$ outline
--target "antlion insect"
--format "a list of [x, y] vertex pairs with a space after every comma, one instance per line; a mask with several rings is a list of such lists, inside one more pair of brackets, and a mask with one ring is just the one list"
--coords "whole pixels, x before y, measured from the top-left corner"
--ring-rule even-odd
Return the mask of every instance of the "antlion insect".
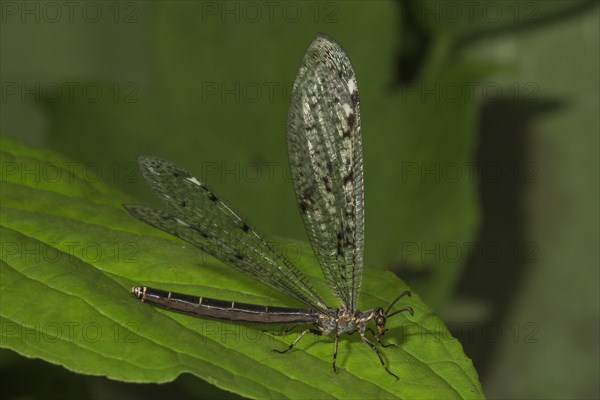
[[[276, 250], [247, 222], [203, 183], [186, 170], [168, 161], [150, 157], [139, 158], [139, 166], [146, 180], [166, 207], [166, 211], [135, 205], [124, 205], [128, 212], [138, 219], [188, 242], [227, 264], [306, 304], [309, 308], [276, 307], [241, 303], [187, 295], [138, 286], [132, 288], [131, 293], [143, 301], [186, 313], [230, 321], [267, 324], [310, 324], [282, 353], [289, 352], [306, 333], [321, 335], [334, 334], [333, 368], [335, 372], [339, 338], [341, 334], [358, 332], [362, 341], [374, 351], [387, 372], [398, 379], [389, 369], [376, 345], [365, 335], [369, 330], [378, 343], [387, 348], [381, 341], [388, 318], [405, 311], [413, 315], [412, 307], [405, 307], [390, 313], [396, 302], [411, 293], [405, 290], [385, 309], [379, 307], [365, 311], [356, 310], [361, 289], [364, 245], [364, 203], [362, 145], [358, 89], [354, 71], [349, 59], [338, 43], [324, 35], [317, 35], [303, 57], [294, 85], [287, 123], [288, 150], [297, 201], [311, 243], [330, 288], [341, 304], [337, 308], [329, 307], [315, 291], [306, 278], [289, 260]], [[367, 326], [372, 320], [377, 331]]]

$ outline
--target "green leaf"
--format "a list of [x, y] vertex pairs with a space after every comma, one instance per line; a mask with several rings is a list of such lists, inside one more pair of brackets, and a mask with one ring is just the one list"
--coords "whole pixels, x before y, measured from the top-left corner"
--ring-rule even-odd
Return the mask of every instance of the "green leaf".
[[[68, 161], [52, 153], [30, 149], [2, 137], [2, 216], [1, 221], [2, 249], [0, 283], [1, 345], [28, 357], [43, 359], [77, 372], [132, 382], [168, 382], [187, 371], [217, 386], [248, 397], [333, 398], [483, 398], [483, 393], [475, 369], [447, 328], [416, 295], [406, 300], [415, 310], [415, 317], [398, 316], [390, 319], [386, 340], [399, 346], [381, 349], [390, 369], [401, 377], [398, 382], [385, 372], [374, 353], [355, 336], [346, 336], [340, 343], [337, 374], [332, 371], [332, 338], [304, 339], [288, 354], [276, 354], [272, 349], [283, 349], [295, 336], [274, 336], [264, 333], [261, 326], [239, 325], [172, 313], [139, 302], [128, 293], [133, 284], [146, 284], [163, 289], [238, 301], [294, 306], [293, 301], [220, 263], [178, 240], [148, 227], [130, 218], [120, 205], [126, 198], [116, 191], [85, 179], [85, 175], [67, 171], [52, 181], [42, 171], [61, 166]], [[365, 272], [361, 308], [384, 306], [407, 286], [391, 272], [378, 272], [368, 266]], [[308, 246], [292, 242], [280, 242], [281, 246], [310, 278], [321, 293], [329, 292]]]

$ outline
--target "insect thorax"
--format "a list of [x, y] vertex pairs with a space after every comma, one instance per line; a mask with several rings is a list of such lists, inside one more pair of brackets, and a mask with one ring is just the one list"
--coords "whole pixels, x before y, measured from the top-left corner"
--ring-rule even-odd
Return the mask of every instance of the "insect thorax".
[[349, 333], [357, 329], [361, 335], [365, 333], [367, 324], [374, 318], [375, 314], [374, 309], [363, 312], [357, 311], [353, 313], [341, 308], [336, 309], [330, 309], [331, 313], [329, 315], [321, 314], [317, 323], [324, 335], [328, 335], [334, 332], [341, 333]]

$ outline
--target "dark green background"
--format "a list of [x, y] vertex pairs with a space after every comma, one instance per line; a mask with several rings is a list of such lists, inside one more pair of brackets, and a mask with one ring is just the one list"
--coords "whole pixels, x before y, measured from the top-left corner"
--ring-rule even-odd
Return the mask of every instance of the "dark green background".
[[[594, 2], [555, 1], [421, 2], [270, 2], [127, 2], [117, 3], [92, 1], [102, 13], [94, 23], [94, 9], [75, 8], [72, 17], [63, 5], [60, 19], [45, 2], [3, 2], [1, 30], [2, 132], [33, 146], [50, 148], [102, 172], [102, 179], [143, 202], [154, 202], [131, 164], [140, 154], [151, 154], [176, 161], [197, 173], [264, 231], [275, 236], [306, 240], [286, 174], [285, 121], [291, 84], [303, 52], [317, 31], [334, 36], [346, 49], [355, 66], [361, 97], [365, 160], [366, 212], [366, 268], [392, 268], [441, 314], [473, 360], [489, 398], [588, 398], [599, 397], [598, 192], [598, 114], [599, 100], [598, 5]], [[187, 375], [168, 385], [130, 385], [71, 374], [61, 368], [1, 351], [2, 391], [13, 397], [135, 398], [231, 396]], [[39, 377], [39, 385], [28, 385], [32, 375]], [[97, 87], [102, 94], [92, 102]]]

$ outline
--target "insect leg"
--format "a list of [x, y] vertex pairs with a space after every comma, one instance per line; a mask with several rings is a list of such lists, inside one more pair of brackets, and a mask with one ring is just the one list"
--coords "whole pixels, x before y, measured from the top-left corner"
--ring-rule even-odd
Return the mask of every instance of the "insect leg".
[[301, 340], [304, 335], [310, 332], [316, 335], [320, 335], [322, 334], [320, 330], [317, 330], [312, 328], [308, 328], [303, 331], [300, 334], [285, 350], [278, 350], [276, 349], [272, 350], [282, 354], [288, 352]]
[[376, 340], [381, 346], [385, 348], [390, 347], [397, 347], [396, 345], [392, 343], [385, 344], [380, 340], [381, 335], [376, 335], [371, 329], [371, 334], [372, 332]]
[[[380, 338], [383, 335], [378, 335], [374, 332], [372, 328], [368, 327], [365, 329], [372, 334], [380, 345], [385, 348], [390, 347], [397, 347], [396, 345], [392, 343], [386, 344], [383, 343]], [[355, 330], [351, 332], [347, 335], [351, 335], [358, 331], [359, 330]]]
[[263, 330], [263, 332], [267, 333], [273, 336], [285, 336], [295, 328], [299, 325], [296, 324], [285, 328], [281, 331], [280, 332], [276, 332], [268, 330]]
[[389, 374], [393, 376], [397, 379], [399, 379], [399, 377], [390, 371], [388, 367], [387, 367], [383, 358], [380, 352], [374, 344], [363, 335], [361, 335], [361, 340], [369, 346], [377, 355], [381, 363], [384, 368], [388, 373]]
[[334, 347], [333, 360], [333, 368], [334, 372], [337, 372], [336, 366], [336, 362], [338, 350], [338, 345], [340, 334], [340, 332], [337, 332], [335, 335]]

